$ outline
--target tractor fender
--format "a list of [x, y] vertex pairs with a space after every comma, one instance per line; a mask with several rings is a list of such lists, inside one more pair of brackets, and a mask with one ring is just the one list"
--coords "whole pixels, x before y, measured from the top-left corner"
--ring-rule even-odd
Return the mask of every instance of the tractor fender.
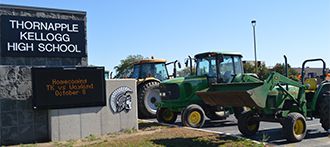
[[137, 81], [137, 88], [141, 87], [139, 86], [146, 84], [144, 83], [155, 81], [155, 82], [159, 82], [161, 81], [157, 79], [152, 77], [147, 77], [149, 78], [139, 79]]
[[314, 95], [312, 102], [311, 107], [314, 112], [318, 110], [317, 106], [319, 99], [321, 99], [324, 95], [325, 94], [330, 94], [329, 91], [330, 93], [330, 81], [325, 81], [321, 83], [318, 88]]

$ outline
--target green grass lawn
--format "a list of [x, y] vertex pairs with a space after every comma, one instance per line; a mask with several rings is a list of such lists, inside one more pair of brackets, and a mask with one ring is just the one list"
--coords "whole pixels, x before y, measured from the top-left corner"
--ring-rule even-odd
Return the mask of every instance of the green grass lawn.
[[222, 135], [206, 132], [183, 128], [177, 127], [173, 127], [163, 126], [156, 123], [151, 123], [139, 122], [139, 130], [123, 130], [122, 132], [110, 134], [103, 136], [99, 136], [91, 135], [83, 139], [77, 140], [72, 140], [61, 142], [53, 142], [41, 144], [20, 145], [23, 146], [61, 146], [65, 146], [69, 147], [74, 146], [102, 147], [140, 147], [192, 147], [204, 147], [208, 146], [212, 147], [221, 146], [240, 146], [244, 147], [249, 146], [265, 146], [262, 144], [257, 144], [253, 142], [248, 140], [240, 139], [234, 137]]

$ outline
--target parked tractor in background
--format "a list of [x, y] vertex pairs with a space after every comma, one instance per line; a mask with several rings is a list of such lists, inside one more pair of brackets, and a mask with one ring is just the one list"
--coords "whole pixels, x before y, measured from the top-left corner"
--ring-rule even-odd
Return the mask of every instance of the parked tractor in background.
[[[196, 69], [196, 74], [185, 77], [181, 77], [163, 81], [160, 85], [160, 92], [161, 102], [156, 105], [158, 106], [157, 113], [157, 119], [159, 122], [170, 123], [175, 123], [177, 116], [181, 112], [181, 120], [185, 126], [194, 127], [202, 127], [207, 117], [212, 120], [217, 120], [226, 119], [229, 115], [234, 113], [236, 117], [243, 111], [243, 107], [233, 107], [211, 106], [204, 103], [200, 97], [196, 95], [196, 92], [205, 89], [209, 87], [210, 82], [229, 83], [239, 82], [235, 80], [244, 74], [242, 62], [241, 60], [242, 56], [240, 53], [230, 53], [206, 52], [195, 55]], [[190, 66], [192, 70], [192, 60], [190, 57]]]
[[330, 81], [330, 70], [327, 75], [326, 80]]
[[[213, 106], [220, 105], [224, 106], [239, 107], [245, 106], [251, 108], [250, 110], [242, 113], [238, 120], [238, 128], [241, 133], [246, 136], [254, 135], [258, 130], [260, 121], [278, 122], [282, 125], [284, 134], [286, 139], [291, 142], [301, 141], [305, 137], [307, 129], [306, 122], [306, 117], [315, 118], [319, 118], [323, 128], [327, 131], [330, 129], [330, 81], [325, 80], [326, 74], [326, 63], [321, 59], [313, 59], [304, 61], [302, 65], [301, 82], [294, 81], [274, 71], [264, 82], [252, 76], [246, 75], [240, 76], [236, 76], [235, 79], [240, 79], [241, 83], [230, 83], [212, 82], [209, 88], [198, 92], [197, 93], [203, 100], [206, 104]], [[324, 80], [320, 82], [315, 78], [305, 79], [305, 64], [313, 61], [320, 61], [324, 64], [321, 78]], [[220, 79], [219, 75], [217, 78]]]
[[[160, 102], [159, 90], [158, 88], [160, 82], [168, 79], [171, 77], [176, 77], [176, 64], [180, 69], [181, 67], [180, 63], [177, 60], [172, 62], [166, 63], [166, 59], [150, 59], [144, 59], [139, 61], [135, 63], [131, 69], [127, 69], [124, 73], [119, 74], [114, 78], [133, 78], [137, 80], [137, 88], [138, 110], [138, 118], [156, 118], [156, 109], [157, 111], [156, 103]], [[168, 75], [167, 65], [173, 64], [173, 75]]]

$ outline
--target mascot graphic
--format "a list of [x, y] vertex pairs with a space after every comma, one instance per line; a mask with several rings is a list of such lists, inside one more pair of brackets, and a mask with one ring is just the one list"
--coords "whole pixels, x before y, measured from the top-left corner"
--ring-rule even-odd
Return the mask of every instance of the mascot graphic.
[[131, 102], [132, 104], [132, 99], [131, 95], [133, 92], [134, 91], [130, 88], [125, 86], [122, 86], [113, 91], [110, 97], [110, 102], [111, 108], [114, 113], [119, 113], [125, 110], [127, 112], [131, 110], [132, 109]]

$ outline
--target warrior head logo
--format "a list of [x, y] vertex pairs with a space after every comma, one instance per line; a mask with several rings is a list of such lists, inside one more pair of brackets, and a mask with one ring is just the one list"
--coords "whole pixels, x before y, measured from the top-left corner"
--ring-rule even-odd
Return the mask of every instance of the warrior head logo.
[[133, 90], [128, 87], [124, 86], [122, 86], [113, 91], [110, 97], [110, 102], [111, 108], [114, 113], [118, 113], [124, 110], [127, 112], [131, 110], [132, 106], [131, 107], [132, 100], [131, 95], [133, 92]]

